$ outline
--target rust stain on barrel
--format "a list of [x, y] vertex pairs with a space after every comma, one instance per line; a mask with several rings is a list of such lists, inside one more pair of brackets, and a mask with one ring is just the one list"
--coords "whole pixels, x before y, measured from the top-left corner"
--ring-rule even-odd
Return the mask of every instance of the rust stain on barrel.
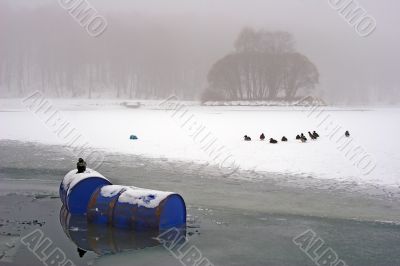
[[156, 211], [155, 213], [158, 220], [159, 221], [160, 221], [161, 215], [161, 213], [164, 207], [165, 203], [168, 198], [168, 197], [164, 199], [163, 199], [158, 206], [157, 205]]
[[100, 192], [100, 190], [96, 190], [94, 195], [90, 198], [88, 206], [88, 208], [92, 208], [96, 203], [98, 196]]
[[[97, 189], [90, 199], [88, 204], [87, 209], [88, 210], [92, 209], [96, 205], [97, 199], [99, 195], [100, 191], [101, 190]], [[96, 214], [91, 213], [93, 212], [87, 211], [88, 218], [93, 218], [92, 216]]]
[[107, 211], [108, 221], [109, 225], [112, 225], [113, 221], [114, 208], [117, 200], [118, 200], [118, 198], [114, 198], [109, 204], [109, 207]]

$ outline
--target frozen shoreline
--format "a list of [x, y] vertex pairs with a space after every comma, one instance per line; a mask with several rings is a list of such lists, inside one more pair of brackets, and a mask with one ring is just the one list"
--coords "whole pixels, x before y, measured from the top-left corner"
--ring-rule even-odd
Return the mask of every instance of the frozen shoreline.
[[[107, 154], [105, 163], [100, 167], [99, 172], [116, 183], [162, 190], [175, 190], [183, 196], [187, 204], [190, 226], [193, 234], [189, 241], [191, 245], [195, 245], [217, 265], [242, 265], [246, 264], [258, 265], [262, 263], [285, 265], [311, 265], [307, 259], [292, 242], [293, 238], [306, 230], [311, 228], [317, 232], [346, 258], [346, 262], [352, 265], [396, 265], [398, 261], [398, 229], [400, 222], [400, 194], [392, 190], [392, 196], [378, 188], [363, 186], [331, 180], [321, 180], [317, 179], [301, 180], [297, 177], [266, 173], [265, 179], [252, 181], [232, 178], [224, 178], [214, 166], [205, 166], [201, 168], [193, 163], [153, 160], [141, 156], [124, 154]], [[12, 261], [18, 265], [42, 265], [25, 247], [19, 245], [12, 248], [1, 246], [3, 242], [17, 241], [22, 236], [38, 227], [78, 265], [85, 265], [89, 262], [95, 265], [125, 265], [134, 259], [145, 265], [176, 265], [177, 261], [162, 247], [151, 247], [139, 250], [128, 251], [110, 256], [98, 256], [90, 251], [83, 259], [78, 256], [75, 245], [65, 236], [59, 223], [58, 214], [61, 204], [58, 194], [58, 187], [65, 173], [74, 167], [76, 158], [60, 146], [16, 141], [0, 141], [0, 173], [1, 231], [0, 251], [5, 248], [6, 255], [3, 260]], [[380, 255], [365, 255], [365, 251], [371, 250]], [[374, 241], [362, 240], [374, 234]], [[73, 228], [73, 234], [79, 233], [79, 228]], [[34, 225], [35, 220], [45, 226]], [[225, 248], [226, 252], [220, 252], [221, 247]], [[245, 171], [237, 174], [246, 175]], [[233, 255], [236, 259], [231, 261]]]
[[[277, 213], [284, 213], [304, 215], [327, 216], [350, 219], [379, 220], [383, 218], [395, 222], [400, 221], [400, 211], [390, 210], [388, 206], [395, 209], [400, 208], [400, 190], [396, 188], [390, 188], [367, 184], [359, 185], [351, 181], [347, 182], [332, 180], [323, 180], [282, 174], [264, 173], [264, 179], [251, 179], [252, 173], [244, 171], [238, 172], [228, 178], [223, 176], [218, 168], [210, 165], [197, 165], [189, 162], [151, 159], [135, 155], [111, 153], [106, 155], [106, 161], [97, 170], [114, 183], [166, 191], [176, 191], [192, 204], [228, 208], [234, 208]], [[75, 158], [69, 151], [58, 146], [16, 141], [0, 141], [0, 184], [0, 195], [17, 194], [32, 196], [53, 196], [58, 197], [58, 189], [63, 176], [75, 166]], [[223, 197], [228, 190], [231, 196]], [[232, 197], [235, 201], [226, 201]]]
[[[228, 155], [232, 155], [241, 170], [272, 173], [297, 176], [306, 179], [310, 177], [323, 180], [330, 179], [334, 180], [399, 188], [400, 168], [396, 166], [400, 158], [400, 143], [395, 140], [400, 133], [400, 127], [394, 122], [400, 120], [400, 108], [371, 108], [327, 107], [326, 112], [334, 118], [336, 122], [344, 128], [349, 129], [357, 143], [376, 159], [376, 168], [371, 175], [364, 176], [326, 136], [317, 141], [302, 144], [294, 140], [294, 136], [300, 132], [306, 132], [317, 128], [318, 121], [307, 117], [307, 111], [302, 107], [209, 107], [199, 106], [193, 102], [184, 102], [185, 106], [198, 124], [204, 125], [221, 146], [225, 147]], [[199, 144], [194, 142], [188, 131], [181, 127], [181, 121], [177, 120], [159, 106], [160, 101], [146, 101], [140, 109], [128, 109], [120, 105], [123, 100], [65, 100], [55, 99], [50, 101], [88, 142], [93, 149], [108, 152], [115, 152], [138, 155], [161, 160], [184, 161], [199, 164], [218, 164]], [[56, 136], [44, 123], [22, 105], [20, 99], [0, 99], [0, 118], [1, 124], [0, 139], [7, 139], [41, 143], [52, 145], [66, 145], [65, 141]], [[273, 145], [256, 140], [262, 131], [268, 137], [279, 138], [285, 134], [290, 142]], [[241, 141], [244, 134], [250, 135], [255, 141], [248, 143]], [[138, 141], [128, 140], [132, 133], [139, 137]], [[370, 123], [380, 125], [371, 129]]]

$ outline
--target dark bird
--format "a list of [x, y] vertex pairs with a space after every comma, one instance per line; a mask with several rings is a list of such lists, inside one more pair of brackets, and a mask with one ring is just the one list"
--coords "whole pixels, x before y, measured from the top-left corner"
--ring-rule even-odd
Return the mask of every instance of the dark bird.
[[287, 142], [288, 140], [284, 135], [281, 140], [283, 142]]
[[86, 162], [81, 158], [80, 157], [77, 164], [77, 168], [78, 172], [76, 173], [84, 173], [86, 170]]
[[263, 132], [260, 136], [260, 140], [263, 141], [265, 140], [265, 136]]
[[346, 131], [345, 134], [346, 137], [350, 137], [350, 135], [349, 131]]
[[315, 131], [313, 131], [313, 134], [315, 138], [319, 138], [320, 137], [318, 133]]
[[312, 140], [315, 140], [317, 138], [312, 134], [310, 133], [312, 132], [308, 132], [309, 135]]
[[272, 138], [270, 138], [270, 142], [271, 144], [275, 144], [279, 142], [278, 141]]
[[300, 135], [297, 135], [296, 138], [296, 140], [300, 140], [301, 139]]
[[307, 139], [302, 132], [300, 137], [302, 137], [300, 139], [303, 143], [307, 141]]
[[245, 135], [244, 138], [245, 141], [251, 141], [251, 138], [249, 136]]

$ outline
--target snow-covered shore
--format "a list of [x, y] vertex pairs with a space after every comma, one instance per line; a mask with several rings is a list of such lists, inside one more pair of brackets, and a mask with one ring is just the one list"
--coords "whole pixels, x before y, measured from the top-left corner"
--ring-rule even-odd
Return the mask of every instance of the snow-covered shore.
[[[400, 160], [400, 143], [397, 139], [400, 133], [400, 108], [354, 108], [324, 107], [324, 114], [342, 128], [350, 131], [354, 140], [375, 160], [377, 166], [367, 175], [363, 175], [336, 145], [332, 140], [324, 136], [317, 140], [302, 144], [295, 140], [296, 134], [313, 130], [321, 132], [320, 121], [309, 116], [309, 109], [302, 107], [289, 107], [199, 106], [192, 102], [184, 103], [185, 111], [197, 125], [203, 126], [241, 169], [307, 176], [315, 178], [353, 181], [359, 183], [364, 182], [389, 186], [400, 186], [400, 168], [397, 164]], [[218, 164], [213, 156], [194, 140], [180, 120], [156, 101], [147, 101], [138, 109], [128, 109], [121, 105], [122, 100], [63, 100], [55, 99], [50, 102], [75, 129], [87, 140], [92, 148], [115, 152], [129, 153], [154, 158], [190, 161], [201, 163]], [[0, 99], [0, 139], [40, 142], [46, 144], [67, 145], [59, 137], [50, 130], [46, 124], [26, 108], [19, 99]], [[263, 132], [267, 138], [273, 137], [279, 139], [284, 135], [290, 139], [288, 143], [271, 144], [259, 141], [258, 136]], [[246, 134], [253, 138], [253, 142], [243, 142], [242, 137]], [[140, 139], [134, 142], [128, 138], [132, 134], [137, 135]]]

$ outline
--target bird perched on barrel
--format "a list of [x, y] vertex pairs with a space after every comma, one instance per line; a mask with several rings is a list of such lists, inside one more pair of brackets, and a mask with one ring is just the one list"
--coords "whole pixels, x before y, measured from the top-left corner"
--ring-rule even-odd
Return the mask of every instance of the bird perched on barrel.
[[319, 138], [319, 134], [315, 131], [314, 130], [312, 134], [316, 137], [314, 138]]
[[265, 140], [265, 136], [263, 132], [260, 136], [260, 140], [263, 141]]
[[84, 173], [86, 170], [86, 162], [81, 158], [80, 157], [77, 164], [77, 168], [78, 172], [76, 173]]
[[345, 134], [346, 137], [350, 137], [350, 135], [349, 131], [346, 131]]
[[283, 142], [287, 142], [288, 140], [284, 135], [281, 140]]
[[309, 135], [312, 140], [316, 140], [316, 137], [310, 132], [308, 132]]
[[270, 142], [271, 144], [275, 144], [279, 142], [278, 141], [272, 138], [270, 138]]
[[245, 135], [244, 138], [245, 141], [251, 141], [251, 138], [249, 136]]

